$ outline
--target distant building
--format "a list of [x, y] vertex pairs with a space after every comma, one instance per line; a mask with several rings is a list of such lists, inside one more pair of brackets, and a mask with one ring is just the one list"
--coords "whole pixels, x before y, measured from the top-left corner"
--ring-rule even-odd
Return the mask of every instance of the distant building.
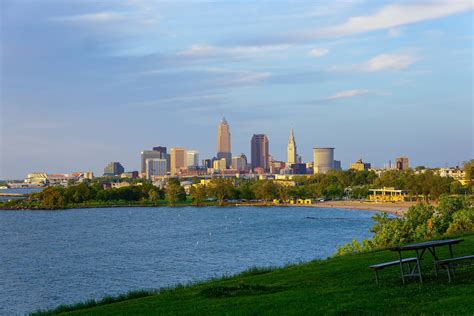
[[409, 161], [407, 157], [406, 157], [400, 156], [402, 157], [397, 157], [395, 160], [395, 166], [397, 170], [405, 170], [409, 169]]
[[293, 129], [290, 130], [290, 135], [287, 147], [287, 163], [290, 164], [298, 163], [299, 161], [297, 152], [297, 148], [295, 140], [294, 135]]
[[146, 160], [146, 177], [147, 179], [151, 179], [155, 176], [162, 176], [166, 175], [167, 170], [166, 163], [166, 159], [160, 158], [151, 158]]
[[140, 172], [142, 173], [146, 173], [146, 160], [149, 159], [166, 159], [167, 154], [166, 151], [166, 147], [162, 147], [161, 146], [157, 147], [153, 147], [153, 150], [145, 150], [141, 151], [141, 167]]
[[93, 172], [84, 172], [83, 174], [83, 178], [86, 179], [92, 180], [94, 177], [94, 176]]
[[181, 169], [186, 168], [186, 151], [184, 148], [180, 147], [175, 147], [171, 149], [170, 153], [171, 151], [170, 162], [171, 164], [170, 169], [171, 175], [176, 175]]
[[333, 164], [334, 168], [334, 170], [341, 171], [342, 171], [342, 167], [341, 162], [340, 160], [334, 160]]
[[323, 173], [325, 173], [330, 170], [334, 169], [334, 148], [313, 148], [313, 160], [314, 158], [313, 168], [314, 174]]
[[121, 178], [130, 178], [135, 179], [139, 177], [139, 172], [137, 171], [133, 171], [131, 172], [125, 172], [120, 175]]
[[120, 162], [110, 162], [104, 169], [104, 176], [118, 176], [124, 173], [124, 168], [121, 164]]
[[226, 168], [229, 168], [232, 160], [231, 147], [231, 138], [230, 129], [228, 123], [224, 117], [219, 125], [218, 130], [217, 153], [217, 159], [226, 158]]
[[268, 172], [269, 169], [270, 159], [269, 148], [269, 141], [266, 135], [262, 134], [254, 134], [251, 140], [251, 165], [252, 169], [261, 168]]
[[211, 168], [213, 167], [213, 163], [212, 159], [205, 159], [202, 161], [202, 165], [207, 168]]
[[192, 167], [199, 166], [199, 155], [198, 151], [194, 150], [190, 150], [186, 152], [186, 167]]
[[285, 169], [286, 165], [286, 163], [282, 161], [277, 161], [272, 159], [270, 165], [270, 173], [273, 174], [279, 174], [281, 170]]
[[235, 169], [239, 171], [244, 171], [246, 170], [246, 166], [247, 164], [246, 159], [241, 156], [237, 157], [233, 157], [232, 160], [232, 165], [231, 163], [232, 169]]
[[368, 170], [371, 168], [371, 164], [370, 163], [366, 163], [361, 160], [363, 159], [360, 159], [354, 163], [351, 164], [349, 169], [355, 170], [357, 171], [361, 171]]
[[217, 170], [225, 170], [226, 168], [226, 159], [224, 158], [222, 158], [218, 160], [214, 160], [213, 164], [213, 168]]
[[307, 172], [307, 168], [306, 163], [294, 163], [290, 165], [291, 173], [292, 174], [298, 174], [296, 175], [306, 174]]

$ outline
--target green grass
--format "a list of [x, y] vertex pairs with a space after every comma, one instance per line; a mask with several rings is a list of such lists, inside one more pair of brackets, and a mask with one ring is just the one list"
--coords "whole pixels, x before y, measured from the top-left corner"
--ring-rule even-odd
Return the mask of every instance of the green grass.
[[[389, 251], [375, 251], [373, 252], [339, 257], [280, 268], [253, 268], [235, 276], [153, 292], [134, 292], [121, 297], [109, 298], [99, 302], [88, 302], [72, 306], [61, 306], [57, 310], [40, 313], [44, 315], [59, 313], [70, 315], [185, 315], [195, 314], [204, 315], [308, 315], [331, 314], [411, 314], [437, 314], [474, 315], [474, 265], [458, 270], [454, 281], [449, 284], [446, 273], [440, 272], [438, 276], [434, 275], [430, 254], [426, 254], [422, 263], [424, 275], [424, 284], [420, 285], [415, 279], [402, 286], [398, 267], [387, 268], [379, 273], [381, 280], [379, 285], [375, 285], [373, 272], [368, 269], [367, 265], [395, 260], [398, 255]], [[453, 247], [455, 256], [474, 254], [474, 234], [462, 236], [465, 241]], [[447, 257], [447, 249], [438, 248], [440, 257]]]

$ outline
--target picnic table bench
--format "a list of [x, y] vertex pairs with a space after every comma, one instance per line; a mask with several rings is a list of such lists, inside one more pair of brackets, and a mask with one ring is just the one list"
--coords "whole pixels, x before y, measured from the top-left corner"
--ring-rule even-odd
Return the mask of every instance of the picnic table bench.
[[439, 266], [446, 268], [447, 273], [449, 282], [451, 282], [451, 268], [454, 277], [455, 269], [455, 263], [462, 261], [466, 261], [470, 260], [471, 261], [471, 265], [474, 265], [474, 255], [468, 255], [466, 256], [450, 258], [442, 260], [435, 261], [436, 269]]
[[403, 264], [408, 264], [409, 271], [410, 269], [411, 271], [411, 267], [410, 263], [418, 261], [417, 260], [416, 256], [412, 258], [405, 258], [401, 260], [397, 260], [389, 262], [382, 263], [369, 266], [369, 269], [373, 269], [375, 273], [375, 277], [377, 285], [379, 282], [379, 280], [377, 271], [391, 266], [401, 265], [401, 269]]

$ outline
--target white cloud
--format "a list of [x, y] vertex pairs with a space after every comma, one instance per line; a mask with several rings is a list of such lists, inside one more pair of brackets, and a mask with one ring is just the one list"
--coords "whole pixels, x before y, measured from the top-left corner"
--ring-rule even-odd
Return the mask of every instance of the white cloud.
[[329, 51], [328, 49], [324, 48], [317, 48], [310, 50], [308, 53], [309, 56], [316, 57], [320, 57], [326, 55]]
[[279, 51], [284, 50], [290, 46], [288, 45], [273, 45], [251, 46], [222, 47], [205, 44], [194, 44], [189, 48], [185, 50], [181, 51], [176, 54], [177, 56], [193, 58], [199, 59], [201, 58], [224, 57], [224, 56], [231, 57], [241, 58], [249, 57], [253, 57], [275, 51]]
[[347, 90], [338, 92], [335, 94], [331, 96], [325, 98], [325, 100], [334, 100], [350, 98], [358, 96], [363, 95], [369, 94], [370, 92], [369, 90], [361, 89], [353, 89], [351, 90]]
[[77, 15], [73, 15], [57, 17], [52, 18], [52, 20], [56, 21], [75, 22], [94, 23], [113, 22], [122, 20], [126, 17], [121, 13], [115, 12], [97, 12], [95, 13], [81, 14]]
[[400, 28], [390, 28], [388, 31], [388, 33], [389, 37], [396, 38], [394, 37], [399, 37], [401, 35], [401, 31]]
[[220, 68], [209, 68], [206, 72], [210, 73], [224, 76], [219, 80], [221, 84], [229, 85], [244, 85], [258, 83], [263, 81], [271, 76], [271, 72], [261, 72], [242, 70], [231, 70]]
[[217, 48], [213, 46], [204, 44], [194, 44], [188, 49], [177, 53], [178, 56], [190, 57], [199, 58], [206, 58], [215, 56], [218, 52]]
[[433, 0], [415, 3], [393, 4], [385, 6], [375, 13], [371, 15], [351, 17], [345, 23], [313, 32], [313, 37], [319, 38], [324, 37], [342, 36], [385, 29], [393, 28], [404, 25], [412, 24], [428, 20], [436, 19], [455, 14], [470, 11], [474, 9], [474, 1], [470, 0]]
[[401, 70], [405, 69], [415, 62], [416, 62], [418, 58], [410, 54], [381, 54], [371, 59], [365, 63], [359, 66], [361, 71], [370, 72], [375, 72], [389, 70]]

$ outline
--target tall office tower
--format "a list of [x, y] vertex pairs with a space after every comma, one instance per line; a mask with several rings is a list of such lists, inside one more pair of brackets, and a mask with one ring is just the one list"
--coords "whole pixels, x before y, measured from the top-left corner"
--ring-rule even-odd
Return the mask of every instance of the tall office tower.
[[397, 157], [395, 163], [396, 169], [399, 170], [407, 170], [409, 167], [409, 162], [407, 157], [403, 157]]
[[290, 130], [290, 135], [287, 148], [287, 163], [291, 165], [292, 164], [298, 163], [299, 161], [297, 153], [297, 147], [295, 142], [293, 129]]
[[261, 168], [268, 172], [270, 164], [269, 155], [270, 157], [269, 150], [269, 140], [265, 134], [254, 134], [251, 140], [251, 163], [252, 169]]
[[124, 168], [121, 164], [120, 162], [110, 162], [104, 169], [104, 176], [117, 176], [123, 173], [124, 173]]
[[313, 154], [314, 160], [313, 169], [314, 174], [323, 173], [325, 173], [330, 170], [334, 169], [334, 148], [313, 148]]
[[154, 176], [162, 176], [166, 175], [167, 169], [166, 163], [166, 159], [160, 158], [148, 158], [150, 159], [146, 159], [146, 179], [150, 179]]
[[198, 151], [194, 150], [190, 150], [186, 152], [186, 167], [188, 167], [199, 166], [199, 155]]
[[224, 117], [219, 125], [218, 130], [217, 153], [217, 159], [226, 158], [226, 167], [229, 168], [232, 160], [231, 147], [231, 138], [230, 129], [228, 123]]
[[184, 148], [180, 147], [172, 147], [170, 151], [170, 162], [171, 166], [170, 169], [171, 175], [176, 175], [179, 171], [181, 169], [186, 167], [186, 151]]
[[153, 147], [153, 150], [145, 150], [141, 151], [141, 167], [140, 172], [142, 173], [146, 173], [146, 159], [166, 159], [166, 155], [167, 155], [166, 151], [166, 147], [162, 147], [161, 146], [157, 147]]

